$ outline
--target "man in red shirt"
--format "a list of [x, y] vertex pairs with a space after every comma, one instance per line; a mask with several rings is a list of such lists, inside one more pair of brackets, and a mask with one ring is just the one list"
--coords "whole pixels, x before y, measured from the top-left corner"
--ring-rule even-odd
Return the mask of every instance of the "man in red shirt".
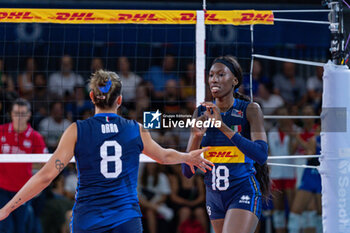
[[[11, 123], [0, 125], [0, 154], [15, 154], [38, 153], [47, 153], [47, 149], [44, 140], [41, 135], [37, 132], [28, 124], [31, 114], [30, 103], [24, 99], [16, 99], [12, 106], [11, 113]], [[32, 175], [32, 163], [0, 163], [0, 206], [5, 205], [20, 189], [30, 178]], [[28, 207], [24, 205], [13, 212], [9, 218], [0, 222], [0, 233], [11, 233], [15, 232], [20, 233], [26, 233], [26, 228], [24, 223], [28, 215]]]

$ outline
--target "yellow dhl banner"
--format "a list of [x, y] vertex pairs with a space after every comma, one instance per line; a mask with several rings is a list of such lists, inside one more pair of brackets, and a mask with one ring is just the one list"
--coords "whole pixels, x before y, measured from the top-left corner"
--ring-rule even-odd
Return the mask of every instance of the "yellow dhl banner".
[[216, 146], [214, 147], [210, 147], [210, 149], [209, 150], [204, 152], [204, 158], [214, 163], [244, 163], [245, 161], [245, 155], [235, 146]]
[[[105, 10], [83, 9], [42, 9], [0, 8], [0, 22], [21, 23], [50, 23], [73, 24], [196, 24], [196, 11], [162, 10]], [[273, 24], [274, 17], [272, 11], [240, 10], [234, 10], [230, 11], [206, 11], [205, 16], [205, 24], [221, 24], [240, 25], [263, 24]]]

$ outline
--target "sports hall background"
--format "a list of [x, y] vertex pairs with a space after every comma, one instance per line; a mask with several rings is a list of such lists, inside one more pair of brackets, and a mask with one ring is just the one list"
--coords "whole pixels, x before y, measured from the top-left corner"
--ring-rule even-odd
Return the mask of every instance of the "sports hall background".
[[[53, 151], [62, 131], [71, 122], [94, 115], [88, 96], [87, 80], [96, 67], [118, 72], [132, 73], [137, 76], [135, 84], [128, 89], [129, 95], [122, 107], [120, 114], [128, 118], [135, 119], [142, 123], [143, 111], [160, 109], [164, 113], [180, 113], [192, 114], [195, 107], [195, 38], [194, 27], [179, 26], [113, 25], [96, 25], [92, 26], [80, 25], [8, 24], [0, 24], [0, 74], [7, 79], [0, 84], [1, 100], [1, 124], [10, 122], [9, 114], [11, 101], [18, 97], [28, 98], [32, 105], [31, 125], [44, 135], [49, 151]], [[314, 67], [259, 60], [261, 71], [257, 74], [254, 83], [254, 98], [263, 108], [264, 114], [274, 114], [278, 107], [287, 106], [288, 115], [302, 115], [303, 106], [311, 106], [316, 115], [320, 113], [322, 89]], [[322, 25], [275, 23], [275, 26], [259, 26], [255, 28], [254, 45], [256, 53], [274, 56], [325, 62], [329, 59], [330, 33], [326, 26]], [[150, 199], [158, 195], [165, 198], [166, 211], [155, 213], [157, 220], [156, 232], [175, 232], [179, 225], [177, 212], [181, 206], [197, 207], [200, 211], [193, 213], [194, 218], [205, 215], [201, 176], [196, 177], [189, 185], [196, 188], [184, 189], [174, 194], [172, 183], [176, 182], [186, 188], [189, 184], [180, 177], [177, 166], [160, 166], [149, 163], [140, 172], [140, 192], [144, 198]], [[32, 218], [26, 221], [31, 232], [68, 232], [69, 210], [73, 204], [76, 175], [74, 164], [70, 164], [65, 170], [46, 191], [32, 201], [28, 211], [32, 212]], [[3, 8], [65, 8], [88, 9], [192, 9], [201, 10], [202, 1], [162, 1], [151, 3], [147, 1], [126, 1], [117, 3], [113, 1], [66, 1], [0, 1]], [[248, 81], [251, 49], [249, 28], [226, 26], [207, 26], [207, 70], [214, 57], [227, 54], [231, 54], [237, 57], [243, 68], [246, 80]], [[208, 1], [207, 9], [227, 10], [244, 9], [325, 9], [318, 0], [302, 1], [298, 0], [248, 1], [231, 1], [225, 0], [215, 1]], [[53, 73], [60, 72], [63, 57], [65, 57], [65, 69], [69, 69], [72, 74], [81, 76], [83, 83], [74, 86], [74, 92], [57, 93], [49, 87], [50, 78]], [[163, 146], [185, 150], [188, 137], [188, 131], [175, 130], [153, 131], [153, 137]], [[282, 76], [295, 76], [302, 80], [303, 88], [296, 90], [293, 98], [285, 97], [274, 80]], [[150, 70], [155, 67], [171, 75], [175, 81], [168, 82], [159, 90], [154, 89], [150, 80]], [[274, 206], [270, 204], [265, 209], [259, 232], [266, 232], [266, 225], [271, 223], [271, 212]], [[189, 222], [181, 227], [182, 232], [201, 232], [197, 222]], [[202, 199], [194, 206], [176, 202], [175, 195], [186, 196], [187, 200]], [[28, 88], [19, 85], [19, 78], [24, 74], [32, 76], [32, 86]], [[41, 126], [43, 121], [56, 122], [58, 126], [50, 132]], [[314, 14], [306, 19], [327, 20], [327, 14]], [[288, 122], [302, 131], [304, 123], [300, 120]], [[266, 122], [266, 129], [271, 130], [278, 122], [270, 120]], [[150, 232], [149, 223], [145, 214], [144, 220], [146, 232]], [[296, 18], [296, 13], [287, 13], [282, 18]], [[249, 95], [247, 83], [239, 90]], [[151, 176], [157, 177], [155, 183], [148, 181]], [[270, 106], [264, 109], [264, 103]]]

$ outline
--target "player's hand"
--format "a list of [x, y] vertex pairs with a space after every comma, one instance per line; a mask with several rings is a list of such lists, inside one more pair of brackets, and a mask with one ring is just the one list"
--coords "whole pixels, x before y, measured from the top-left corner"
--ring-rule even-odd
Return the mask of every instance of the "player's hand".
[[[194, 136], [203, 137], [207, 129], [208, 128], [202, 127], [200, 128], [196, 127], [196, 124], [195, 125], [195, 127], [192, 128], [192, 132], [196, 135]], [[196, 118], [196, 121], [204, 121], [208, 119], [209, 118], [205, 115], [201, 115], [200, 117]]]
[[3, 208], [1, 209], [0, 210], [0, 221], [1, 221], [7, 218], [9, 214], [8, 212], [4, 210], [4, 208]]
[[205, 152], [206, 151], [210, 149], [207, 147], [205, 148], [194, 150], [188, 153], [188, 155], [186, 159], [186, 164], [190, 166], [192, 173], [195, 173], [194, 165], [196, 167], [204, 172], [205, 172], [208, 170], [212, 170], [212, 168], [214, 165], [213, 163], [206, 159], [202, 158], [201, 153]]
[[222, 123], [222, 118], [220, 112], [221, 112], [219, 108], [213, 103], [209, 102], [204, 102], [200, 104], [206, 107], [206, 112], [204, 113], [208, 118], [213, 119], [217, 121], [221, 121]]

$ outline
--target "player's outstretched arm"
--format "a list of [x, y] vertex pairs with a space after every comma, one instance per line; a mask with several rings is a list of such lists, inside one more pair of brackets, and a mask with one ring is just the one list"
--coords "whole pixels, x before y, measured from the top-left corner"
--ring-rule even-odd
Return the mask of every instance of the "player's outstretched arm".
[[72, 123], [63, 134], [56, 150], [48, 162], [24, 185], [21, 189], [0, 211], [0, 221], [6, 218], [9, 214], [20, 206], [34, 197], [38, 194], [50, 184], [54, 179], [64, 168], [69, 162], [72, 158], [74, 154], [74, 148], [76, 143], [77, 137], [77, 127], [75, 123]]
[[140, 125], [140, 131], [142, 140], [144, 147], [143, 153], [145, 154], [159, 163], [164, 164], [178, 164], [185, 163], [189, 165], [193, 173], [195, 172], [194, 167], [195, 166], [200, 169], [205, 173], [207, 169], [211, 171], [211, 166], [213, 166], [213, 163], [201, 157], [201, 153], [208, 150], [208, 148], [198, 149], [199, 150], [194, 150], [188, 153], [182, 153], [177, 151], [173, 149], [166, 149], [162, 147], [152, 139], [151, 134]]

